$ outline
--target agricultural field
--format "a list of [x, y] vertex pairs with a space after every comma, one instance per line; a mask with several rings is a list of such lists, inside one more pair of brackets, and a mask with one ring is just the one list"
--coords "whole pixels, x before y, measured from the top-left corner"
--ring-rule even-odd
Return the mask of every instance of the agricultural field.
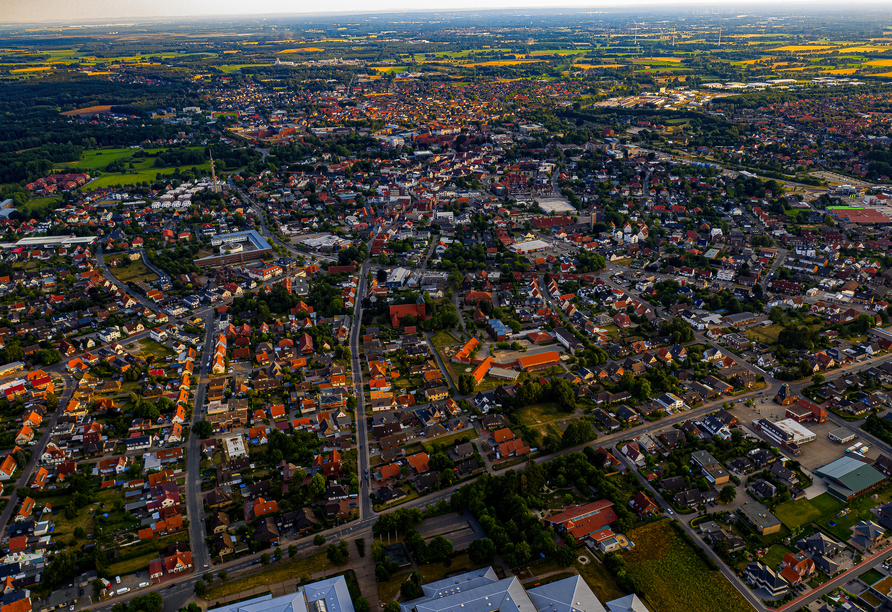
[[[74, 172], [80, 171], [93, 175], [97, 169], [103, 174], [88, 183], [82, 190], [119, 185], [131, 185], [146, 182], [150, 183], [155, 181], [158, 174], [171, 174], [179, 170], [186, 170], [193, 167], [209, 172], [210, 168], [209, 163], [176, 167], [156, 167], [154, 157], [131, 157], [136, 153], [141, 151], [149, 155], [161, 152], [166, 149], [149, 149], [128, 148], [124, 149], [107, 149], [84, 152], [80, 161], [57, 164], [55, 170], [61, 172], [69, 171]], [[103, 171], [109, 164], [125, 160], [126, 172], [107, 172]], [[197, 150], [201, 147], [190, 147], [190, 149]]]
[[645, 597], [649, 608], [663, 612], [687, 612], [691, 610], [702, 612], [744, 612], [752, 609], [746, 601], [719, 571], [711, 571], [693, 548], [678, 536], [667, 520], [647, 524], [628, 532], [627, 537], [637, 545], [633, 550], [624, 554], [627, 570], [646, 590]]

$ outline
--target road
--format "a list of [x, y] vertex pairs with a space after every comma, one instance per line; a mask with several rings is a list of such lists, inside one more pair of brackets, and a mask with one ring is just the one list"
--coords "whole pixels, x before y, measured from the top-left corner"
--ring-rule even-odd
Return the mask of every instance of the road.
[[[189, 523], [190, 547], [196, 572], [201, 572], [210, 566], [210, 555], [205, 540], [205, 529], [203, 513], [203, 499], [201, 493], [201, 485], [202, 477], [200, 468], [201, 454], [200, 437], [191, 430], [187, 450], [186, 490], [185, 490]], [[209, 372], [209, 363], [213, 356], [215, 327], [213, 310], [208, 310], [204, 316], [206, 336], [204, 349], [200, 357], [201, 361], [198, 383], [195, 393], [190, 429], [202, 418]]]
[[359, 283], [357, 289], [357, 298], [355, 302], [353, 326], [351, 331], [350, 344], [352, 364], [352, 377], [357, 405], [355, 422], [358, 448], [358, 463], [360, 487], [360, 524], [365, 519], [370, 519], [376, 515], [373, 509], [370, 497], [370, 470], [369, 449], [364, 396], [364, 385], [362, 373], [361, 329], [362, 323], [362, 302], [366, 292], [367, 279], [369, 271], [368, 263], [364, 262], [359, 271]]
[[96, 254], [97, 263], [102, 270], [104, 277], [136, 301], [157, 313], [162, 313], [161, 309], [149, 299], [134, 292], [130, 288], [127, 284], [117, 279], [111, 272], [106, 265], [104, 259], [102, 245], [100, 242], [97, 247], [97, 256]]
[[16, 510], [20, 499], [16, 491], [17, 488], [28, 486], [30, 482], [32, 474], [37, 466], [40, 457], [43, 453], [51, 437], [51, 433], [59, 418], [70, 401], [77, 386], [73, 378], [67, 374], [64, 374], [65, 388], [57, 410], [49, 417], [48, 421], [42, 424], [44, 431], [37, 444], [28, 448], [32, 453], [28, 462], [24, 467], [18, 481], [13, 484], [8, 482], [4, 488], [11, 488], [12, 492], [6, 506], [0, 516], [0, 523], [3, 535], [14, 510]]

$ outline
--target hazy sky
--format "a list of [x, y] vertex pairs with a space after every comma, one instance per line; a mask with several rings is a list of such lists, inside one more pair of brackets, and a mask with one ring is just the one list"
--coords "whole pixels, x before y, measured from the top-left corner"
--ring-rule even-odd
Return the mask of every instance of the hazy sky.
[[[305, 0], [35, 0], [0, 0], [0, 23], [61, 21], [82, 22], [86, 20], [96, 20], [161, 17], [282, 14], [346, 12], [374, 12], [394, 10], [482, 9], [513, 8], [557, 8], [562, 7], [585, 8], [621, 8], [646, 5], [673, 6], [705, 5], [715, 8], [725, 5], [748, 7], [755, 5], [768, 5], [779, 8], [776, 0], [684, 0], [680, 2], [671, 0], [559, 0], [555, 3], [544, 0], [442, 0], [432, 3], [415, 0], [326, 0], [318, 3]], [[794, 12], [800, 7], [812, 7], [823, 4], [804, 0], [789, 0], [782, 5], [784, 9]], [[860, 0], [855, 4], [877, 6], [892, 6], [889, 0]], [[854, 3], [845, 3], [850, 9]]]

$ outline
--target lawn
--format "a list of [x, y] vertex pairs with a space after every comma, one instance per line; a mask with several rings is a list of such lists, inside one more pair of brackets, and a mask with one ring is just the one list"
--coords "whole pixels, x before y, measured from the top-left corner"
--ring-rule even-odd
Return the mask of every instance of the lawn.
[[626, 535], [637, 545], [633, 550], [624, 554], [627, 570], [646, 590], [645, 598], [649, 609], [665, 612], [688, 612], [693, 609], [702, 612], [744, 612], [753, 609], [719, 571], [710, 571], [691, 545], [680, 538], [666, 519], [629, 531]]
[[546, 403], [530, 405], [519, 410], [518, 415], [521, 423], [533, 427], [561, 419], [569, 417], [571, 414], [561, 410], [556, 402], [546, 402]]
[[54, 209], [57, 204], [61, 202], [61, 197], [49, 197], [47, 198], [37, 198], [29, 200], [28, 202], [18, 209], [25, 216], [37, 214], [49, 209]]
[[[125, 283], [133, 281], [137, 281], [150, 282], [158, 279], [158, 275], [150, 270], [141, 259], [131, 261], [129, 265], [124, 266], [110, 267], [109, 269], [114, 276], [120, 281]], [[105, 256], [106, 264], [116, 257], [120, 259], [127, 256], [124, 254], [117, 254]]]
[[877, 582], [883, 578], [883, 575], [875, 569], [871, 569], [866, 572], [860, 575], [859, 579], [867, 585], [871, 585]]
[[467, 554], [461, 554], [442, 562], [431, 563], [420, 566], [418, 570], [421, 577], [421, 583], [424, 584], [445, 579], [448, 574], [472, 571], [484, 566], [473, 563]]
[[434, 346], [438, 348], [457, 344], [461, 344], [461, 341], [448, 331], [442, 330], [432, 336], [431, 340]]
[[403, 572], [390, 577], [392, 578], [378, 583], [378, 597], [380, 604], [385, 605], [396, 598], [399, 593], [401, 585], [409, 576], [411, 572]]
[[172, 543], [179, 541], [187, 541], [189, 537], [187, 530], [177, 534], [158, 539], [144, 540], [127, 547], [119, 547], [117, 551], [118, 555], [131, 557], [108, 565], [108, 572], [112, 575], [124, 575], [147, 569], [152, 560], [158, 558], [158, 551]]
[[584, 565], [575, 561], [575, 566], [585, 581], [601, 601], [610, 601], [627, 595], [616, 584], [612, 575], [600, 561], [595, 559]]
[[787, 554], [795, 552], [784, 546], [778, 544], [771, 546], [761, 558], [762, 563], [772, 568], [777, 568]]
[[144, 356], [149, 354], [155, 356], [157, 360], [163, 360], [166, 356], [173, 355], [174, 352], [156, 341], [149, 338], [144, 338], [139, 341], [140, 347], [141, 347], [140, 354]]
[[422, 445], [426, 452], [433, 452], [434, 444], [441, 445], [445, 448], [451, 448], [458, 441], [464, 438], [468, 438], [473, 441], [478, 437], [478, 433], [475, 427], [473, 429], [460, 432], [441, 437], [436, 438], [428, 442], [423, 442]]
[[268, 566], [257, 573], [234, 580], [230, 580], [209, 590], [205, 599], [212, 602], [216, 599], [265, 585], [272, 585], [293, 578], [309, 577], [313, 574], [329, 569], [333, 571], [339, 569], [329, 561], [325, 552], [321, 552], [311, 556]]
[[757, 327], [746, 330], [745, 334], [749, 339], [766, 344], [772, 344], [776, 343], [779, 335], [783, 328], [781, 325], [773, 324], [766, 327]]
[[827, 492], [811, 500], [805, 499], [795, 500], [779, 505], [774, 509], [774, 513], [784, 525], [791, 529], [816, 520], [825, 514], [835, 514], [839, 509], [841, 504]]
[[[875, 516], [869, 511], [875, 507], [892, 501], [892, 486], [888, 486], [876, 493], [877, 499], [867, 494], [848, 503], [848, 513], [842, 517], [838, 516], [842, 507], [838, 505], [836, 509], [825, 513], [817, 522], [820, 527], [845, 543], [851, 536], [851, 527], [863, 520], [872, 520]], [[830, 525], [832, 521], [834, 525]]]

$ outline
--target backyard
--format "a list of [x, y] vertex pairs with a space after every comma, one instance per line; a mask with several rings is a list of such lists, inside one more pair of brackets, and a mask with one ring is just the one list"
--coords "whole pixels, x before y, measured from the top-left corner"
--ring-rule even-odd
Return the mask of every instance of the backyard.
[[448, 331], [443, 330], [438, 332], [431, 337], [431, 341], [435, 347], [439, 348], [445, 346], [460, 344], [460, 340]]
[[785, 526], [792, 529], [816, 520], [824, 515], [834, 515], [841, 507], [841, 503], [826, 492], [810, 500], [806, 499], [793, 500], [780, 505], [774, 509], [774, 513]]
[[518, 410], [517, 414], [522, 424], [532, 427], [536, 427], [543, 424], [562, 419], [568, 418], [572, 414], [561, 410], [556, 402], [548, 402], [540, 404], [536, 404], [524, 407]]
[[424, 450], [428, 452], [433, 452], [435, 444], [448, 449], [455, 445], [458, 442], [466, 438], [472, 441], [478, 437], [478, 433], [475, 427], [467, 430], [444, 436], [435, 438], [431, 440], [421, 443]]
[[675, 533], [668, 520], [648, 524], [628, 532], [629, 539], [637, 545], [633, 550], [624, 554], [627, 570], [646, 590], [645, 597], [649, 609], [665, 612], [688, 612], [693, 609], [702, 612], [743, 612], [753, 609], [720, 572], [710, 570], [692, 547]]

